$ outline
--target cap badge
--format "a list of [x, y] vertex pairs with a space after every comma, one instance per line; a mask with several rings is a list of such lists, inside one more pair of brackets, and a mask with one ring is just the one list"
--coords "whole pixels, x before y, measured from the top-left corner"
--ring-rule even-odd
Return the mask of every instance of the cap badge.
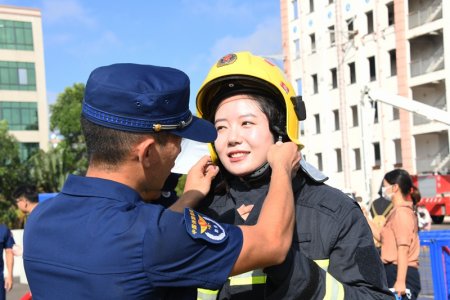
[[237, 58], [236, 54], [228, 54], [220, 59], [217, 64], [217, 67], [220, 67], [231, 64], [235, 62]]

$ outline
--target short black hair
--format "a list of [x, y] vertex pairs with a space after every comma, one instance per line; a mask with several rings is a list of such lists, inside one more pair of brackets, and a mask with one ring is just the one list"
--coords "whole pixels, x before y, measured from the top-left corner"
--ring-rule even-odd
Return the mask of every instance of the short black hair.
[[81, 115], [81, 128], [84, 136], [88, 154], [89, 164], [97, 164], [110, 166], [114, 166], [122, 162], [131, 151], [132, 147], [147, 137], [151, 136], [155, 139], [157, 143], [164, 145], [168, 140], [170, 133], [164, 132], [152, 133], [137, 133], [118, 130], [102, 126], [94, 123], [89, 120], [83, 115]]
[[21, 197], [25, 197], [28, 201], [34, 203], [38, 203], [38, 193], [36, 187], [33, 185], [24, 184], [19, 186], [13, 191], [12, 196], [15, 200]]

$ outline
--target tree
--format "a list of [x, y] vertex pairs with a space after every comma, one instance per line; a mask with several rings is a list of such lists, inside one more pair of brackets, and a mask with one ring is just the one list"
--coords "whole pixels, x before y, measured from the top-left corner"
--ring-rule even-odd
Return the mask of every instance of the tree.
[[56, 103], [50, 106], [51, 115], [50, 122], [50, 129], [53, 131], [57, 129], [68, 144], [75, 144], [79, 142], [81, 134], [80, 116], [85, 87], [83, 83], [76, 83], [71, 87], [67, 87], [63, 93], [59, 94]]
[[35, 183], [39, 191], [46, 192], [59, 192], [61, 189], [70, 171], [65, 162], [65, 149], [61, 147], [61, 148], [52, 149], [47, 152], [42, 151], [42, 150], [30, 157], [27, 163], [31, 181]]
[[8, 133], [8, 125], [6, 121], [2, 120], [0, 122], [0, 200], [0, 223], [6, 223], [10, 228], [14, 228], [17, 221], [17, 215], [15, 205], [11, 195], [14, 189], [22, 182], [27, 179], [27, 174], [25, 171], [25, 166], [21, 164], [19, 153], [19, 147], [18, 143], [14, 137]]
[[71, 87], [67, 87], [63, 93], [59, 94], [56, 103], [50, 106], [51, 115], [50, 120], [50, 130], [58, 130], [61, 135], [63, 136], [64, 140], [58, 144], [57, 148], [63, 152], [56, 155], [61, 155], [64, 160], [64, 173], [76, 173], [80, 174], [84, 173], [87, 168], [87, 159], [86, 150], [84, 142], [84, 137], [82, 136], [80, 120], [81, 110], [85, 87], [85, 85], [81, 83], [76, 83]]

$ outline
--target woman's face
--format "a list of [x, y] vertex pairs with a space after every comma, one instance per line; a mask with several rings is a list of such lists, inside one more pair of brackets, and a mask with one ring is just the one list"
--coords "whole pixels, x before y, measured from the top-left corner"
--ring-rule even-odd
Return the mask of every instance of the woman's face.
[[218, 136], [214, 144], [216, 151], [221, 162], [228, 172], [236, 176], [244, 176], [252, 173], [264, 164], [267, 160], [267, 153], [269, 148], [274, 142], [272, 134], [269, 129], [269, 123], [267, 118], [256, 101], [245, 95], [236, 95], [225, 99], [220, 103], [216, 111], [214, 124], [218, 132]]

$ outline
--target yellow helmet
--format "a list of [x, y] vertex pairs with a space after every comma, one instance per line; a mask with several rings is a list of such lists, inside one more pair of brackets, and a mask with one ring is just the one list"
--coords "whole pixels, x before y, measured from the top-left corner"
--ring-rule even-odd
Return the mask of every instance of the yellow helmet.
[[271, 99], [280, 101], [281, 106], [286, 109], [286, 122], [285, 131], [290, 140], [298, 145], [302, 148], [299, 138], [299, 120], [304, 120], [306, 116], [304, 104], [300, 96], [295, 96], [294, 89], [281, 70], [274, 64], [268, 60], [260, 56], [256, 56], [249, 52], [237, 52], [222, 57], [210, 70], [199, 90], [196, 99], [197, 113], [200, 118], [211, 119], [215, 111], [212, 111], [214, 101], [219, 101], [227, 97], [240, 93], [261, 93], [270, 95]]

